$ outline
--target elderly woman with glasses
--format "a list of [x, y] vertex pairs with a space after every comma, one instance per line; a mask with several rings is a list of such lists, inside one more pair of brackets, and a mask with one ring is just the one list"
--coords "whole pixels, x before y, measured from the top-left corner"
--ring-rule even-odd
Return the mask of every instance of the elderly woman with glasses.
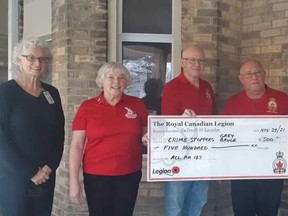
[[147, 118], [148, 112], [144, 104], [141, 99], [123, 94], [131, 80], [130, 73], [122, 64], [114, 62], [110, 62], [103, 65], [98, 72], [96, 82], [103, 90], [99, 95], [83, 102], [80, 106], [75, 116], [72, 128], [73, 132], [70, 150], [69, 164], [70, 184], [70, 198], [73, 203], [80, 203], [83, 199], [83, 195], [79, 180], [79, 174], [81, 163], [83, 164], [84, 180], [85, 191], [89, 210], [89, 215], [98, 216], [132, 216], [141, 177], [142, 155], [142, 148], [141, 137], [146, 132]]
[[45, 44], [41, 43], [35, 37], [27, 40], [23, 40], [15, 46], [12, 59], [15, 67], [12, 72], [13, 79], [6, 82], [0, 85], [0, 195], [0, 215], [9, 216], [50, 216], [52, 208], [55, 182], [55, 172], [60, 162], [62, 156], [64, 140], [64, 117], [58, 89], [40, 80], [50, 71], [52, 58], [49, 48]]

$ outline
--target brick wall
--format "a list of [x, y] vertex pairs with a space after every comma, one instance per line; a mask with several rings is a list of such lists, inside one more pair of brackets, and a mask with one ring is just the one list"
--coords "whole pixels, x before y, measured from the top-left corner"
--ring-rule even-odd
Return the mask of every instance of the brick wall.
[[98, 69], [107, 59], [107, 2], [102, 0], [76, 0], [72, 1], [66, 0], [52, 0], [52, 40], [54, 57], [52, 83], [60, 90], [66, 121], [66, 134], [64, 154], [58, 173], [58, 177], [55, 196], [53, 215], [69, 216], [76, 215], [88, 215], [86, 204], [78, 205], [72, 205], [69, 200], [68, 191], [68, 156], [71, 137], [71, 123], [73, 119], [80, 102], [88, 98], [96, 95], [99, 91], [94, 81], [96, 77], [96, 73]]
[[[288, 92], [286, 85], [287, 62], [288, 4], [286, 0], [269, 1], [265, 0], [179, 0], [182, 4], [182, 43], [184, 48], [194, 43], [204, 47], [208, 63], [205, 71], [204, 78], [211, 82], [216, 93], [219, 109], [228, 97], [241, 89], [237, 76], [240, 62], [248, 58], [255, 58], [261, 60], [266, 68], [268, 73], [267, 83]], [[52, 82], [60, 91], [66, 118], [66, 136], [64, 156], [59, 169], [54, 203], [53, 214], [59, 216], [88, 215], [86, 204], [78, 205], [72, 205], [68, 196], [68, 155], [71, 138], [71, 123], [80, 102], [97, 94], [99, 90], [94, 83], [97, 69], [107, 60], [107, 0], [53, 0], [52, 5], [52, 22], [54, 63]], [[134, 216], [163, 216], [163, 183], [149, 183], [142, 181], [140, 187]], [[208, 202], [203, 211], [201, 216], [232, 216], [230, 189], [230, 181], [215, 182], [211, 180]], [[284, 190], [280, 212], [280, 216], [288, 215], [287, 185]]]
[[253, 1], [248, 1], [243, 3], [243, 27], [242, 44], [242, 56], [241, 61], [250, 58], [254, 58], [260, 60], [263, 64], [266, 70], [268, 76], [267, 79], [267, 83], [272, 87], [288, 92], [288, 86], [287, 88], [288, 81], [287, 77], [288, 71], [288, 30], [288, 2], [284, 0], [276, 1], [255, 0]]
[[242, 1], [236, 1], [224, 0], [217, 3], [220, 12], [217, 21], [219, 31], [217, 37], [217, 74], [216, 95], [218, 107], [219, 111], [220, 111], [225, 102], [226, 99], [232, 94], [239, 91], [240, 87], [238, 79], [238, 73], [240, 56], [241, 48], [240, 50], [241, 41], [242, 9]]

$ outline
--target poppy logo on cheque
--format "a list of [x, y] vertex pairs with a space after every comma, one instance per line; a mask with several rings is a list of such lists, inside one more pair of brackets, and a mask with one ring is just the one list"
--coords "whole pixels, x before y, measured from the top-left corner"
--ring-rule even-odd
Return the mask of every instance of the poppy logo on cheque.
[[176, 166], [175, 166], [170, 169], [164, 169], [166, 168], [160, 169], [153, 169], [153, 172], [151, 173], [155, 174], [162, 175], [167, 175], [172, 176], [179, 173], [180, 171], [180, 167]]

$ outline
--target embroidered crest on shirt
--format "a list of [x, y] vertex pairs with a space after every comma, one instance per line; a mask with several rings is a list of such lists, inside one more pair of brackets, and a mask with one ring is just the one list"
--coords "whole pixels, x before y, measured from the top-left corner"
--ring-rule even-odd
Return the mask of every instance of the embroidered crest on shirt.
[[209, 89], [205, 89], [205, 92], [207, 100], [209, 104], [212, 104], [212, 97], [209, 91]]
[[134, 111], [127, 107], [124, 108], [127, 110], [127, 113], [124, 115], [128, 118], [136, 118], [137, 116], [137, 115]]
[[278, 104], [277, 106], [276, 99], [274, 98], [270, 98], [268, 102], [268, 108], [267, 112], [270, 113], [278, 113], [277, 110]]

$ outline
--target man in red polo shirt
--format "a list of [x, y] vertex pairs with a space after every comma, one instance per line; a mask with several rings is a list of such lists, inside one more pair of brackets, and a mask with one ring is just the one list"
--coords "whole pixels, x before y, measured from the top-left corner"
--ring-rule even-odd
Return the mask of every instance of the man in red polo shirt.
[[[215, 103], [213, 90], [210, 84], [206, 81], [200, 78], [204, 70], [205, 62], [205, 57], [204, 52], [201, 48], [193, 46], [194, 47], [189, 47], [183, 50], [181, 62], [182, 70], [179, 76], [167, 83], [163, 91], [161, 113], [163, 115], [182, 115], [187, 110], [194, 110], [196, 115], [209, 115], [215, 113]], [[199, 216], [203, 207], [207, 200], [209, 181], [172, 181], [165, 184], [164, 194], [165, 216], [181, 216], [185, 215], [194, 216]]]
[[[224, 107], [223, 114], [228, 115], [288, 115], [288, 95], [283, 92], [270, 88], [265, 85], [265, 76], [266, 74], [263, 67], [260, 62], [253, 60], [248, 60], [243, 63], [240, 69], [239, 79], [243, 86], [244, 90], [230, 98]], [[274, 180], [235, 180], [231, 181], [231, 185], [232, 201], [234, 213], [235, 216], [277, 216], [278, 210], [280, 204], [283, 187], [283, 180], [279, 179]]]

